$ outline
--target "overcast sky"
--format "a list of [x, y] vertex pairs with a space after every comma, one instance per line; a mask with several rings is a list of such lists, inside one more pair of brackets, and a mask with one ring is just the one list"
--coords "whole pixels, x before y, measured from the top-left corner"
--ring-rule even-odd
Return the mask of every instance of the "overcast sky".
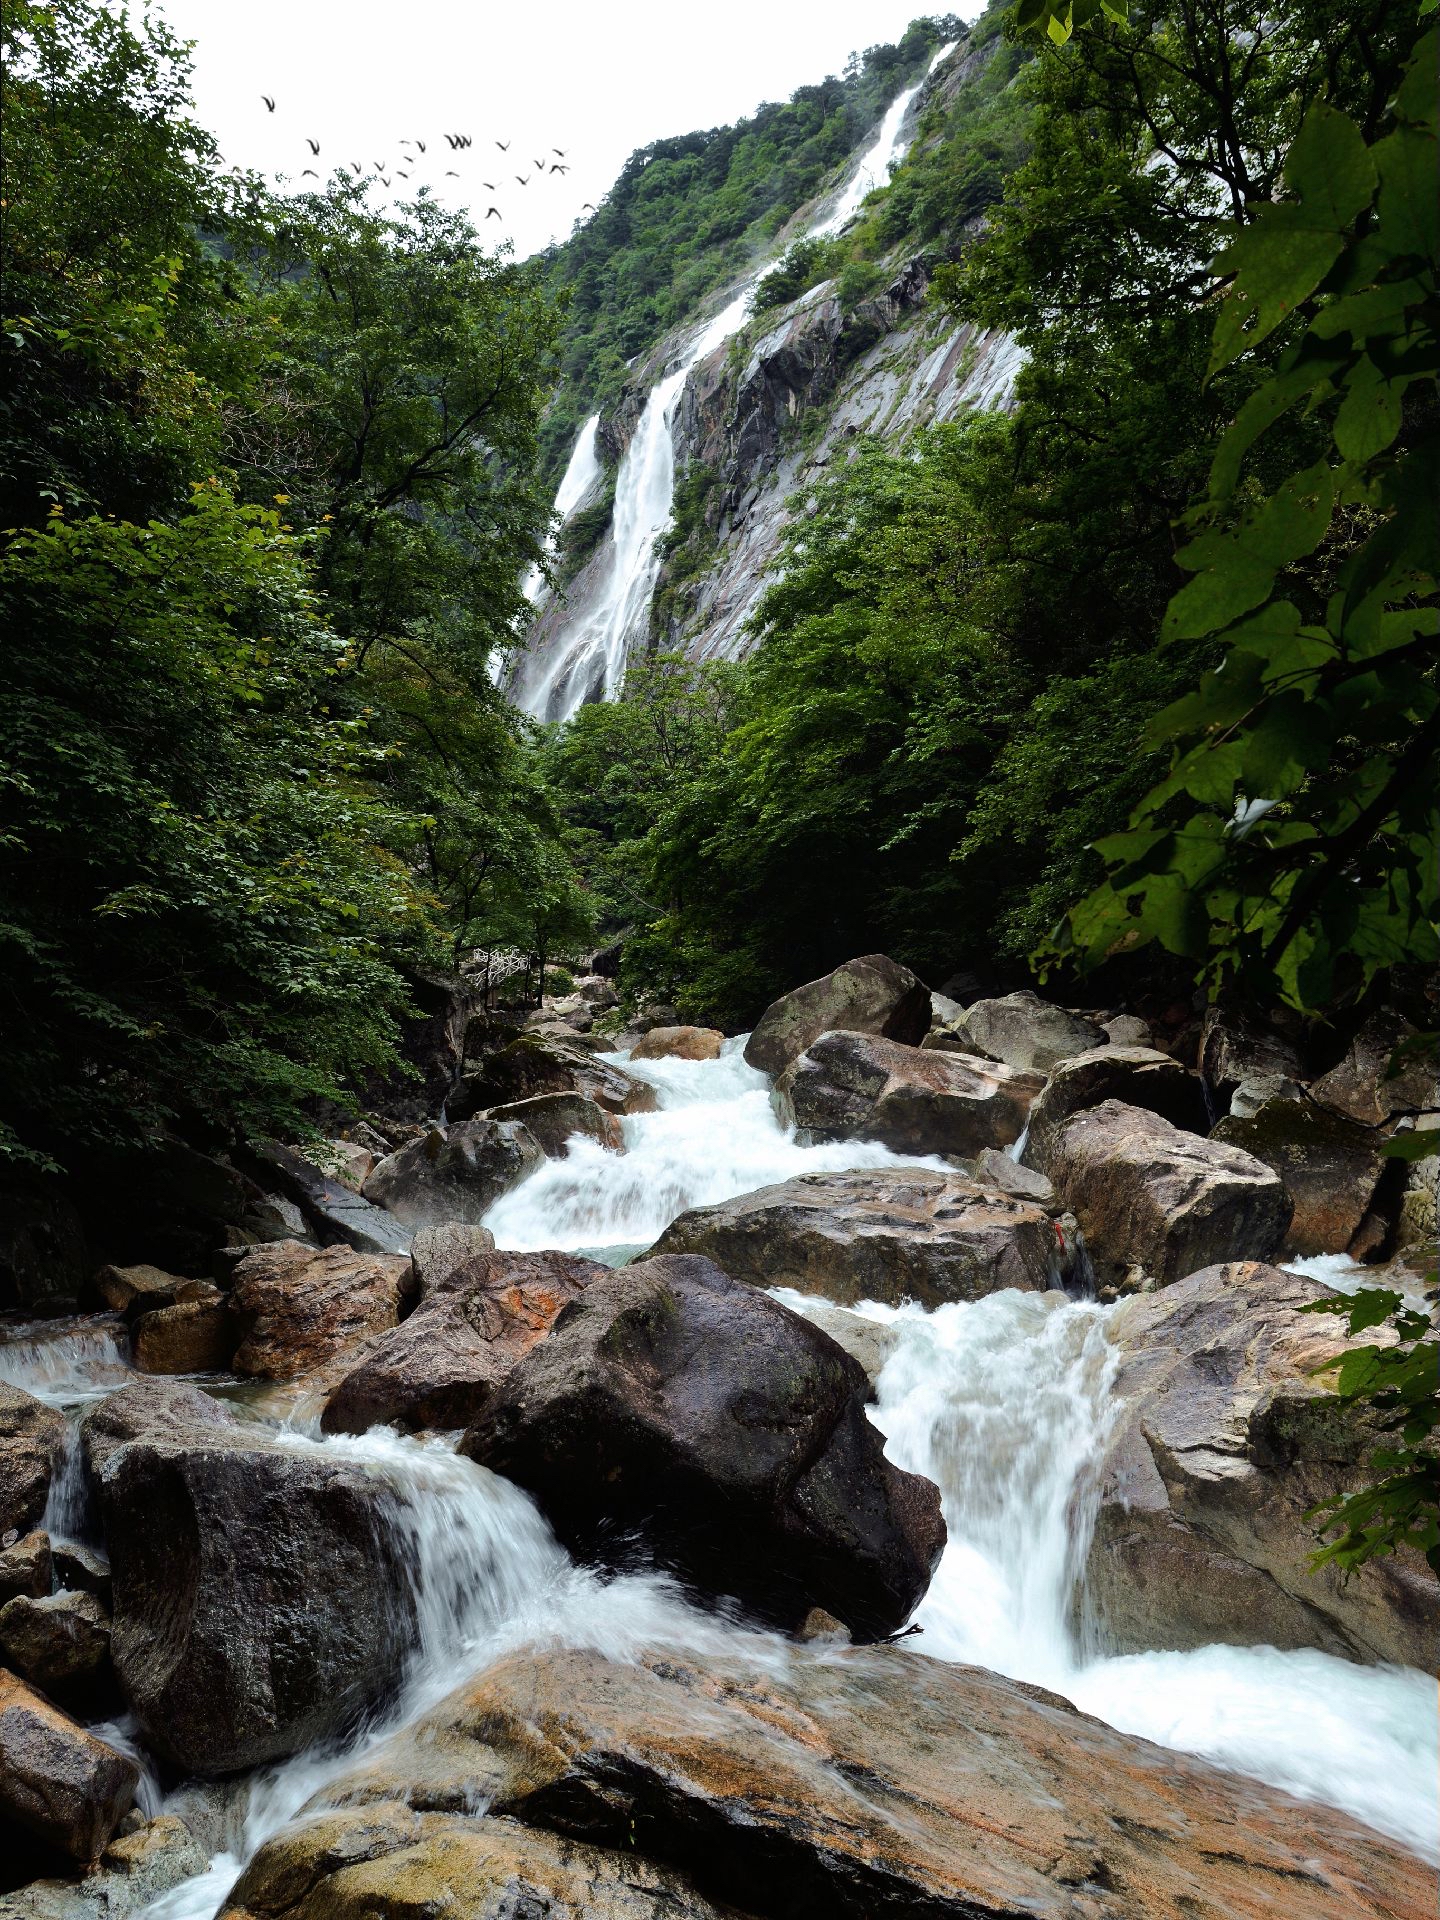
[[[468, 207], [493, 241], [503, 233], [522, 256], [568, 234], [587, 201], [598, 202], [630, 152], [659, 137], [725, 123], [842, 69], [850, 51], [897, 39], [911, 19], [930, 11], [979, 12], [979, 0], [948, 8], [903, 0], [724, 0], [704, 7], [670, 0], [521, 0], [503, 7], [487, 0], [151, 0], [180, 35], [194, 41], [197, 117], [217, 135], [226, 160], [308, 187], [302, 169], [382, 162], [396, 193], [427, 179], [448, 200]], [[445, 133], [469, 133], [474, 145], [453, 153]], [[569, 174], [549, 172], [562, 148]], [[320, 142], [320, 158], [311, 157], [306, 137]]]

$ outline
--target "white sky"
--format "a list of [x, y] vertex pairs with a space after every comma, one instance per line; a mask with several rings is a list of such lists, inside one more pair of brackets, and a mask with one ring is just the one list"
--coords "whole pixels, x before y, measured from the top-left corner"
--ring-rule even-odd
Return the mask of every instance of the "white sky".
[[[492, 243], [507, 237], [522, 256], [568, 234], [585, 201], [598, 202], [631, 151], [657, 138], [727, 123], [843, 68], [850, 51], [898, 39], [911, 19], [934, 11], [976, 16], [981, 0], [946, 7], [913, 0], [724, 0], [706, 7], [669, 0], [511, 0], [196, 0], [150, 0], [181, 36], [194, 41], [197, 118], [217, 136], [225, 160], [309, 187], [303, 168], [384, 161], [396, 196], [427, 180], [451, 204], [467, 206]], [[470, 133], [474, 146], [454, 154], [445, 133]], [[549, 173], [556, 147], [566, 150], [567, 175]], [[427, 145], [407, 163], [401, 137]], [[320, 141], [320, 157], [311, 158], [306, 136]], [[276, 98], [274, 115], [263, 106], [262, 93]]]

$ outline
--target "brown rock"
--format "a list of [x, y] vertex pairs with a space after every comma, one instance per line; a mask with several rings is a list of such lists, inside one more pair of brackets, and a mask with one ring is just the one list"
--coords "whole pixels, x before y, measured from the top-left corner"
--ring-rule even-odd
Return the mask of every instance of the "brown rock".
[[671, 1057], [694, 1061], [703, 1061], [719, 1058], [725, 1036], [718, 1030], [681, 1025], [651, 1028], [632, 1050], [632, 1059], [647, 1060]]
[[744, 1658], [645, 1652], [631, 1665], [583, 1650], [512, 1654], [463, 1686], [401, 1740], [332, 1790], [354, 1801], [347, 1828], [305, 1828], [262, 1849], [236, 1893], [239, 1910], [277, 1916], [306, 1888], [306, 1918], [410, 1911], [397, 1877], [371, 1881], [368, 1906], [331, 1907], [329, 1889], [344, 1880], [348, 1833], [419, 1810], [480, 1806], [629, 1858], [653, 1851], [728, 1911], [782, 1920], [1124, 1920], [1422, 1920], [1433, 1898], [1433, 1872], [1403, 1848], [1343, 1815], [1111, 1729], [1038, 1688], [895, 1648], [796, 1658], [781, 1676]]
[[880, 1169], [806, 1175], [727, 1202], [681, 1214], [655, 1245], [655, 1254], [703, 1254], [735, 1278], [759, 1288], [782, 1286], [820, 1295], [846, 1306], [868, 1298], [892, 1305], [911, 1298], [930, 1308], [949, 1301], [973, 1300], [1007, 1287], [1044, 1290], [1061, 1283], [1066, 1254], [1051, 1220], [1040, 1206], [982, 1187], [966, 1176], [919, 1169]]
[[1296, 1083], [1306, 1078], [1300, 1053], [1293, 1041], [1249, 1016], [1231, 1009], [1214, 1007], [1207, 1012], [1200, 1039], [1199, 1072], [1211, 1089], [1218, 1113], [1226, 1113], [1239, 1085], [1260, 1078]]
[[1123, 1405], [1103, 1469], [1102, 1500], [1085, 1578], [1088, 1599], [1107, 1643], [1122, 1650], [1229, 1643], [1314, 1647], [1355, 1658], [1429, 1667], [1440, 1630], [1440, 1586], [1418, 1553], [1382, 1556], [1345, 1576], [1332, 1567], [1310, 1569], [1318, 1522], [1306, 1517], [1317, 1502], [1360, 1485], [1373, 1436], [1313, 1370], [1344, 1345], [1336, 1320], [1299, 1311], [1330, 1291], [1313, 1281], [1253, 1262], [1234, 1262], [1200, 1271], [1157, 1294], [1123, 1302], [1109, 1325], [1121, 1355], [1115, 1390]]
[[451, 1275], [481, 1255], [494, 1249], [494, 1238], [488, 1229], [472, 1224], [451, 1221], [417, 1231], [412, 1244], [411, 1257], [416, 1292], [423, 1297], [445, 1283]]
[[1376, 1133], [1307, 1101], [1279, 1100], [1265, 1103], [1251, 1119], [1227, 1118], [1215, 1128], [1214, 1138], [1245, 1151], [1274, 1170], [1283, 1181], [1295, 1209], [1284, 1246], [1296, 1256], [1344, 1252], [1350, 1247], [1371, 1207], [1385, 1162]]
[[111, 1632], [109, 1612], [94, 1594], [62, 1592], [38, 1597], [19, 1595], [0, 1607], [0, 1646], [8, 1665], [30, 1683], [66, 1704], [93, 1697], [106, 1675], [109, 1663]]
[[[1354, 1038], [1344, 1060], [1310, 1087], [1311, 1097], [1320, 1104], [1365, 1126], [1380, 1127], [1402, 1113], [1434, 1110], [1438, 1106], [1435, 1045], [1423, 1046], [1417, 1030], [1404, 1018], [1391, 1010], [1381, 1010], [1369, 1018]], [[1392, 1059], [1399, 1070], [1391, 1074]]]
[[964, 1010], [963, 1027], [970, 1044], [957, 1050], [978, 1054], [1024, 1071], [1047, 1071], [1061, 1062], [1108, 1044], [1106, 1030], [1094, 1021], [1045, 1002], [1031, 991], [1018, 991], [1002, 997], [975, 1001]]
[[931, 1021], [930, 993], [915, 975], [882, 954], [872, 954], [845, 963], [831, 973], [791, 991], [772, 1004], [757, 1022], [743, 1053], [748, 1064], [765, 1072], [778, 1075], [809, 1048], [824, 1033], [833, 1030], [869, 1033], [916, 1046], [924, 1038]]
[[1043, 1078], [988, 1060], [904, 1046], [889, 1040], [851, 1032], [827, 1032], [779, 1076], [775, 1090], [776, 1110], [804, 1144], [855, 1138], [876, 1140], [901, 1153], [973, 1158], [988, 1147], [1007, 1147], [1020, 1137]]
[[474, 1255], [426, 1295], [408, 1319], [369, 1349], [357, 1367], [340, 1382], [325, 1408], [321, 1426], [328, 1432], [363, 1432], [378, 1424], [448, 1431], [469, 1426], [509, 1368], [545, 1335], [564, 1306], [580, 1297], [588, 1283], [610, 1270], [578, 1256], [557, 1252], [526, 1254], [491, 1251]]
[[24, 1536], [13, 1544], [0, 1551], [0, 1604], [20, 1595], [38, 1598], [50, 1594], [53, 1576], [52, 1550], [49, 1535], [42, 1531], [35, 1531]]
[[208, 1859], [181, 1819], [170, 1813], [146, 1821], [134, 1810], [122, 1820], [120, 1832], [82, 1876], [37, 1880], [0, 1902], [0, 1920], [130, 1920], [143, 1914], [158, 1897], [206, 1870]]
[[101, 1268], [95, 1277], [95, 1287], [103, 1301], [114, 1311], [128, 1315], [172, 1306], [178, 1297], [177, 1290], [183, 1283], [181, 1278], [150, 1264], [127, 1267], [108, 1266]]
[[465, 1120], [480, 1112], [544, 1093], [576, 1093], [616, 1115], [652, 1111], [659, 1105], [655, 1088], [578, 1044], [541, 1033], [525, 1033], [491, 1055], [467, 1073], [447, 1106], [452, 1121]]
[[34, 1839], [82, 1863], [96, 1858], [132, 1803], [141, 1777], [137, 1765], [91, 1734], [13, 1675], [0, 1670], [0, 1815]]
[[526, 1127], [515, 1122], [479, 1117], [455, 1123], [443, 1134], [436, 1128], [381, 1161], [366, 1181], [365, 1198], [411, 1228], [439, 1225], [449, 1220], [478, 1225], [495, 1201], [543, 1163], [544, 1154]]
[[326, 1365], [368, 1336], [396, 1326], [402, 1302], [413, 1289], [411, 1261], [403, 1256], [353, 1253], [347, 1246], [317, 1250], [293, 1240], [252, 1249], [235, 1266], [232, 1298], [247, 1330], [233, 1360], [236, 1371], [255, 1377], [282, 1380], [295, 1378]]
[[214, 1287], [208, 1296], [141, 1313], [134, 1327], [133, 1361], [138, 1372], [163, 1375], [224, 1372], [230, 1369], [241, 1334], [241, 1325], [228, 1300]]
[[539, 1095], [491, 1109], [487, 1117], [494, 1120], [519, 1122], [529, 1130], [547, 1157], [557, 1158], [566, 1156], [570, 1139], [577, 1135], [591, 1139], [610, 1151], [624, 1152], [625, 1142], [620, 1118], [594, 1101], [578, 1094], [561, 1092]]
[[44, 1513], [51, 1481], [63, 1455], [67, 1433], [62, 1414], [20, 1389], [0, 1381], [0, 1535], [13, 1529], [22, 1534], [30, 1530]]
[[1157, 1115], [1111, 1100], [1071, 1116], [1049, 1149], [1047, 1170], [1061, 1199], [1076, 1213], [1101, 1289], [1137, 1290], [1149, 1284], [1163, 1286], [1226, 1257], [1266, 1258], [1282, 1244], [1292, 1209], [1282, 1183], [1272, 1170], [1239, 1149], [1183, 1131]]
[[462, 1442], [462, 1450], [533, 1492], [563, 1541], [611, 1560], [633, 1540], [706, 1592], [734, 1595], [761, 1617], [792, 1626], [818, 1603], [868, 1638], [901, 1626], [926, 1589], [946, 1536], [936, 1487], [885, 1460], [880, 1434], [864, 1417], [865, 1378], [859, 1366], [818, 1328], [695, 1256], [656, 1257], [595, 1277], [544, 1338], [511, 1368]]
[[1206, 1137], [1212, 1129], [1201, 1081], [1167, 1055], [1153, 1049], [1112, 1045], [1077, 1055], [1055, 1066], [1031, 1111], [1023, 1158], [1028, 1165], [1048, 1173], [1050, 1156], [1065, 1124], [1073, 1114], [1112, 1099], [1157, 1114], [1184, 1131]]

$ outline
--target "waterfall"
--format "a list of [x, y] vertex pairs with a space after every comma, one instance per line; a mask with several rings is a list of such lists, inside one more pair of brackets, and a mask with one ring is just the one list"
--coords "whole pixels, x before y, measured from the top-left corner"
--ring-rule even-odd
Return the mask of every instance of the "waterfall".
[[[744, 281], [723, 309], [698, 331], [678, 361], [651, 392], [617, 473], [614, 514], [606, 546], [604, 575], [588, 607], [555, 636], [548, 661], [518, 670], [514, 690], [517, 703], [538, 719], [567, 720], [589, 699], [614, 699], [621, 689], [629, 650], [647, 632], [649, 610], [661, 562], [660, 543], [671, 522], [675, 478], [673, 428], [676, 408], [691, 371], [744, 325], [756, 284], [771, 263], [767, 261]], [[903, 128], [928, 75], [954, 50], [952, 42], [937, 50], [920, 81], [895, 98], [829, 214], [808, 229], [810, 238], [837, 234], [856, 214], [870, 190], [884, 184], [908, 145]]]
[[[559, 531], [584, 500], [603, 471], [598, 449], [599, 413], [590, 416], [582, 427], [555, 496], [552, 511], [552, 527], [546, 543], [546, 558], [553, 559], [558, 548]], [[549, 593], [542, 568], [537, 564], [529, 570], [523, 583], [524, 596], [534, 604], [540, 604]]]

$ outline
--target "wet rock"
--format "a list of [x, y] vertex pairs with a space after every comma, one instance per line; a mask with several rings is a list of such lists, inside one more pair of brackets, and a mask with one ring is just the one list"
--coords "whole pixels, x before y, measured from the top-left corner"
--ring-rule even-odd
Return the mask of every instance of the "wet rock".
[[228, 1299], [216, 1288], [211, 1286], [206, 1294], [141, 1314], [134, 1325], [133, 1362], [139, 1372], [160, 1375], [223, 1372], [230, 1368], [241, 1336], [241, 1324]]
[[1228, 1112], [1236, 1090], [1245, 1081], [1266, 1075], [1297, 1084], [1306, 1077], [1298, 1048], [1289, 1038], [1234, 1010], [1215, 1007], [1207, 1013], [1200, 1037], [1199, 1069], [1210, 1089], [1218, 1115]]
[[856, 1648], [767, 1668], [736, 1656], [644, 1652], [631, 1664], [584, 1650], [513, 1654], [465, 1684], [390, 1749], [338, 1782], [337, 1793], [369, 1803], [270, 1843], [237, 1888], [235, 1912], [288, 1915], [300, 1889], [310, 1890], [299, 1920], [400, 1911], [401, 1876], [381, 1875], [367, 1885], [368, 1905], [340, 1905], [349, 1853], [366, 1825], [475, 1805], [624, 1857], [655, 1855], [729, 1912], [778, 1920], [1012, 1920], [1158, 1920], [1158, 1916], [1225, 1916], [1227, 1920], [1418, 1920], [1431, 1896], [1434, 1873], [1406, 1849], [1343, 1815], [1112, 1729], [1038, 1688], [902, 1650]]
[[593, 1140], [610, 1151], [625, 1151], [624, 1133], [619, 1118], [590, 1099], [574, 1093], [553, 1093], [540, 1095], [491, 1109], [486, 1117], [495, 1120], [518, 1122], [528, 1128], [547, 1157], [557, 1158], [566, 1156], [569, 1141], [577, 1135]]
[[247, 1376], [278, 1380], [292, 1379], [327, 1365], [368, 1336], [393, 1328], [414, 1285], [411, 1262], [405, 1256], [361, 1254], [342, 1246], [318, 1250], [291, 1240], [251, 1250], [235, 1266], [232, 1297], [245, 1329], [243, 1341], [234, 1353], [234, 1369]]
[[101, 1691], [108, 1674], [111, 1632], [107, 1610], [95, 1594], [62, 1592], [43, 1596], [19, 1595], [0, 1607], [0, 1648], [9, 1667], [51, 1697], [68, 1705], [90, 1701]]
[[25, 1535], [0, 1551], [0, 1605], [17, 1596], [41, 1597], [50, 1594], [53, 1578], [52, 1550], [49, 1535], [43, 1531], [35, 1531]]
[[725, 1035], [717, 1030], [682, 1025], [651, 1028], [632, 1050], [632, 1058], [643, 1060], [674, 1058], [697, 1061], [717, 1059], [720, 1055]]
[[542, 1034], [528, 1033], [518, 1037], [468, 1072], [449, 1103], [451, 1121], [467, 1119], [478, 1113], [543, 1093], [577, 1093], [616, 1115], [653, 1111], [658, 1103], [654, 1087], [575, 1044]]
[[494, 1249], [494, 1237], [487, 1228], [455, 1221], [447, 1221], [437, 1226], [419, 1229], [412, 1244], [412, 1270], [416, 1291], [422, 1298], [442, 1285], [454, 1274], [478, 1257]]
[[655, 1245], [655, 1254], [701, 1254], [732, 1276], [760, 1289], [782, 1285], [848, 1305], [868, 1299], [894, 1305], [910, 1298], [929, 1308], [951, 1301], [977, 1299], [1006, 1287], [1044, 1290], [1061, 1283], [1061, 1249], [1053, 1223], [1040, 1206], [979, 1185], [966, 1176], [919, 1169], [881, 1169], [806, 1175], [721, 1204], [681, 1214]]
[[321, 1423], [326, 1432], [363, 1432], [378, 1424], [445, 1431], [463, 1428], [477, 1417], [492, 1391], [514, 1363], [546, 1335], [564, 1306], [579, 1298], [587, 1285], [610, 1270], [592, 1261], [560, 1252], [522, 1254], [490, 1251], [475, 1253], [429, 1292], [406, 1321], [371, 1347], [330, 1396]]
[[1031, 1166], [1048, 1173], [1050, 1157], [1066, 1122], [1075, 1113], [1112, 1099], [1157, 1114], [1182, 1130], [1205, 1137], [1211, 1130], [1201, 1080], [1164, 1053], [1151, 1049], [1112, 1045], [1080, 1054], [1055, 1066], [1032, 1109], [1023, 1159]]
[[284, 1184], [288, 1197], [296, 1204], [323, 1240], [341, 1242], [358, 1252], [400, 1254], [408, 1252], [410, 1233], [398, 1219], [323, 1172], [304, 1156], [277, 1143], [268, 1143], [261, 1151], [261, 1160]]
[[1107, 1034], [1098, 1023], [1045, 1002], [1032, 992], [1020, 991], [998, 998], [977, 1000], [964, 1010], [963, 1023], [971, 1044], [967, 1050], [1024, 1071], [1047, 1071], [1063, 1061], [1109, 1043]]
[[67, 1591], [92, 1593], [99, 1597], [108, 1609], [111, 1595], [111, 1575], [108, 1561], [95, 1551], [75, 1541], [56, 1540], [51, 1543], [51, 1560], [54, 1583], [59, 1588]]
[[51, 1481], [63, 1454], [66, 1433], [65, 1420], [59, 1412], [20, 1389], [0, 1381], [0, 1533], [29, 1531], [43, 1515]]
[[[144, 1910], [161, 1895], [204, 1871], [209, 1861], [181, 1819], [167, 1813], [113, 1838], [92, 1870], [79, 1879], [41, 1879], [0, 1900], [0, 1920], [123, 1920]], [[126, 1815], [125, 1826], [138, 1815]]]
[[1381, 1556], [1346, 1577], [1332, 1567], [1310, 1568], [1318, 1521], [1306, 1517], [1318, 1502], [1364, 1483], [1364, 1462], [1376, 1438], [1313, 1370], [1345, 1345], [1339, 1321], [1299, 1310], [1330, 1291], [1317, 1282], [1254, 1262], [1210, 1266], [1158, 1294], [1123, 1302], [1109, 1325], [1121, 1359], [1114, 1389], [1123, 1406], [1102, 1470], [1101, 1504], [1085, 1575], [1088, 1600], [1106, 1644], [1124, 1650], [1229, 1643], [1317, 1648], [1355, 1658], [1429, 1667], [1440, 1630], [1440, 1586], [1418, 1552]]
[[1031, 1200], [1052, 1215], [1060, 1211], [1053, 1184], [1038, 1170], [1015, 1159], [1011, 1153], [988, 1147], [975, 1160], [975, 1175], [980, 1184], [1020, 1199]]
[[822, 1330], [861, 1366], [871, 1389], [875, 1386], [885, 1365], [899, 1345], [900, 1333], [895, 1324], [878, 1321], [818, 1296], [805, 1295], [792, 1302], [803, 1317]]
[[140, 1778], [137, 1764], [91, 1734], [15, 1676], [0, 1670], [0, 1816], [36, 1842], [83, 1863], [98, 1855], [133, 1802]]
[[[461, 1067], [471, 1019], [480, 996], [472, 984], [449, 974], [412, 972], [406, 984], [414, 1011], [400, 1021], [399, 1054], [413, 1071], [369, 1076], [363, 1085], [364, 1109], [400, 1120], [422, 1122], [439, 1113]], [[395, 1251], [391, 1248], [360, 1248], [372, 1251]]]
[[1023, 1073], [994, 1061], [900, 1045], [889, 1040], [851, 1032], [825, 1032], [780, 1075], [775, 1088], [775, 1105], [784, 1123], [794, 1126], [803, 1145], [853, 1138], [876, 1140], [898, 1152], [917, 1155], [938, 1154], [971, 1160], [988, 1147], [1004, 1148], [1019, 1139], [1043, 1082], [1038, 1074]]
[[78, 1211], [58, 1178], [12, 1171], [0, 1181], [0, 1308], [53, 1309], [60, 1303], [80, 1299], [90, 1270], [83, 1230]]
[[374, 1920], [374, 1916], [443, 1915], [462, 1920], [745, 1920], [728, 1908], [723, 1912], [701, 1897], [680, 1875], [654, 1864], [631, 1848], [609, 1851], [504, 1818], [469, 1819], [452, 1813], [416, 1814], [397, 1804], [327, 1814], [270, 1842], [245, 1872], [222, 1910], [221, 1920]]
[[880, 1436], [864, 1415], [865, 1380], [860, 1367], [819, 1329], [697, 1257], [658, 1257], [598, 1276], [501, 1383], [463, 1441], [463, 1451], [533, 1491], [563, 1540], [606, 1558], [624, 1554], [629, 1534], [641, 1537], [650, 1553], [706, 1592], [734, 1595], [759, 1616], [792, 1626], [814, 1605], [823, 1605], [863, 1636], [883, 1635], [902, 1625], [926, 1589], [945, 1537], [936, 1487], [886, 1461]]
[[1165, 1285], [1226, 1258], [1268, 1258], [1282, 1245], [1292, 1208], [1280, 1177], [1241, 1149], [1185, 1132], [1156, 1114], [1109, 1100], [1069, 1117], [1048, 1152], [1047, 1170], [1060, 1197], [1078, 1218], [1100, 1287], [1125, 1291]]
[[152, 1265], [142, 1264], [128, 1267], [105, 1266], [95, 1275], [94, 1286], [104, 1304], [114, 1311], [130, 1317], [142, 1312], [173, 1306], [184, 1279]]
[[1250, 1118], [1238, 1118], [1234, 1112], [1216, 1127], [1213, 1138], [1244, 1150], [1279, 1174], [1295, 1208], [1285, 1242], [1286, 1250], [1299, 1256], [1342, 1252], [1349, 1248], [1370, 1210], [1385, 1163], [1376, 1133], [1308, 1102], [1281, 1099], [1266, 1103]]
[[494, 1202], [542, 1164], [546, 1156], [526, 1127], [518, 1122], [478, 1118], [452, 1125], [444, 1135], [435, 1129], [381, 1161], [366, 1183], [365, 1196], [411, 1229], [454, 1221], [478, 1225]]
[[121, 1389], [88, 1414], [81, 1430], [112, 1562], [114, 1599], [112, 1657], [121, 1685], [156, 1749], [185, 1770], [207, 1776], [266, 1763], [333, 1736], [389, 1692], [401, 1670], [414, 1629], [405, 1548], [392, 1532], [386, 1485], [359, 1464], [296, 1448], [254, 1423], [237, 1420], [211, 1396], [183, 1383], [154, 1381]]
[[1436, 1083], [1435, 1043], [1423, 1044], [1417, 1030], [1399, 1014], [1383, 1009], [1370, 1017], [1356, 1035], [1344, 1059], [1310, 1087], [1313, 1100], [1362, 1125], [1379, 1128], [1401, 1114], [1435, 1110], [1440, 1104]]
[[928, 990], [910, 970], [877, 953], [844, 963], [829, 974], [793, 990], [772, 1004], [759, 1019], [746, 1045], [744, 1056], [748, 1064], [770, 1074], [778, 1074], [801, 1056], [824, 1033], [834, 1030], [868, 1033], [908, 1044], [919, 1044], [930, 1026], [930, 998]]

